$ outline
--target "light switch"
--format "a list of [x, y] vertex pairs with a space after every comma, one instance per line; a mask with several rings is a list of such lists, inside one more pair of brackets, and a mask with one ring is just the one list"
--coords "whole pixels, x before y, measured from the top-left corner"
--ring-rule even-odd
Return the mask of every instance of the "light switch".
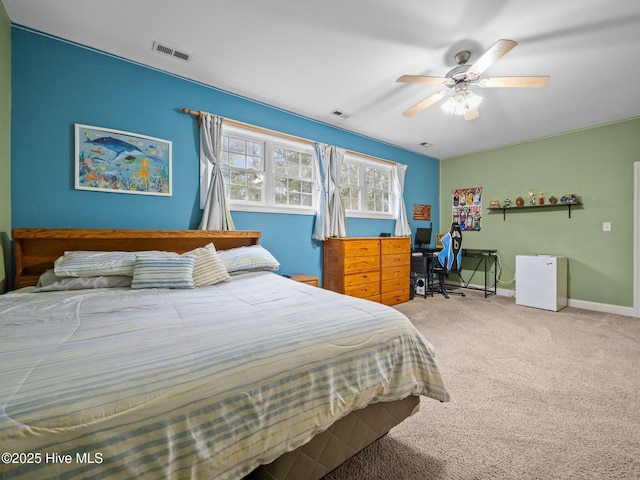
[[602, 230], [605, 232], [610, 232], [612, 228], [611, 222], [603, 222]]

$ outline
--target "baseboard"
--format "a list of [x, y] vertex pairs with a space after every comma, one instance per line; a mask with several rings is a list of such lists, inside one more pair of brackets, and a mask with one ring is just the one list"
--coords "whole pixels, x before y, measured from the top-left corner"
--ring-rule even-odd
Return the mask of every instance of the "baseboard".
[[[610, 304], [608, 304], [579, 300], [570, 298], [568, 301], [568, 307], [580, 308], [593, 311], [615, 314], [626, 316], [636, 317], [635, 309], [632, 307], [628, 307]], [[515, 289], [505, 289], [497, 288], [497, 295], [515, 298]], [[483, 285], [477, 285], [471, 284], [472, 287], [482, 289]]]
[[606, 313], [616, 314], [635, 317], [635, 313], [634, 308], [630, 307], [626, 307], [615, 305], [592, 302], [581, 300], [572, 299], [568, 299], [568, 306], [572, 307], [579, 308]]

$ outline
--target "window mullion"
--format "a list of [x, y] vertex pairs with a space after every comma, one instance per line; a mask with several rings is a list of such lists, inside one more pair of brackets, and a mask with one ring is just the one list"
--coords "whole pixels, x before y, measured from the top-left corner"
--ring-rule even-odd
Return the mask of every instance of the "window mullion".
[[367, 204], [368, 190], [366, 186], [366, 167], [364, 164], [360, 164], [359, 173], [359, 182], [360, 192], [359, 199], [360, 199], [359, 203], [359, 207], [360, 211], [364, 212], [368, 211]]
[[264, 172], [265, 178], [264, 185], [265, 205], [271, 206], [275, 205], [274, 180], [275, 169], [274, 150], [274, 142], [270, 139], [266, 139], [265, 144], [264, 161], [265, 159]]

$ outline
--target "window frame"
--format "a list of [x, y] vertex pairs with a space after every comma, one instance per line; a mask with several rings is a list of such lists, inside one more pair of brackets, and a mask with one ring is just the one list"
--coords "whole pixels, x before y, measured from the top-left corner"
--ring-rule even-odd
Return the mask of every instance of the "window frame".
[[[310, 142], [301, 139], [297, 140], [293, 137], [283, 135], [258, 128], [244, 127], [240, 125], [222, 123], [222, 137], [231, 135], [245, 140], [263, 143], [263, 171], [262, 201], [258, 202], [247, 200], [234, 200], [229, 198], [228, 193], [229, 185], [225, 182], [229, 210], [236, 211], [275, 213], [306, 215], [316, 215], [317, 195], [319, 184], [314, 145]], [[275, 172], [275, 147], [280, 147], [311, 156], [311, 176], [312, 190], [310, 194], [311, 200], [311, 206], [302, 206], [277, 204], [275, 200], [275, 178], [281, 176]], [[206, 159], [200, 163], [201, 208], [204, 208], [212, 167]]]
[[[357, 154], [350, 152], [346, 152], [342, 163], [346, 164], [350, 163], [359, 165], [360, 169], [359, 176], [359, 181], [361, 192], [358, 209], [347, 209], [345, 205], [345, 213], [346, 217], [359, 218], [389, 219], [395, 219], [397, 208], [397, 199], [394, 191], [395, 179], [395, 173], [392, 162], [384, 160]], [[367, 191], [365, 170], [367, 166], [373, 167], [377, 169], [385, 170], [389, 172], [389, 188], [387, 192], [389, 195], [389, 212], [378, 212], [367, 210]], [[341, 182], [340, 188], [348, 186]]]

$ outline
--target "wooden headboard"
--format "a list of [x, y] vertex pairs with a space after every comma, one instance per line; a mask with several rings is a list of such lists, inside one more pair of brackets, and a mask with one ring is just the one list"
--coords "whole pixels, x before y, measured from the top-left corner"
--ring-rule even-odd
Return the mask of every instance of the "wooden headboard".
[[45, 270], [53, 268], [54, 261], [66, 251], [78, 250], [101, 251], [134, 251], [157, 250], [181, 253], [212, 243], [219, 250], [259, 244], [260, 231], [177, 230], [93, 229], [57, 229], [35, 228], [15, 228], [12, 232], [15, 255], [16, 269], [14, 289], [36, 285], [39, 277]]

